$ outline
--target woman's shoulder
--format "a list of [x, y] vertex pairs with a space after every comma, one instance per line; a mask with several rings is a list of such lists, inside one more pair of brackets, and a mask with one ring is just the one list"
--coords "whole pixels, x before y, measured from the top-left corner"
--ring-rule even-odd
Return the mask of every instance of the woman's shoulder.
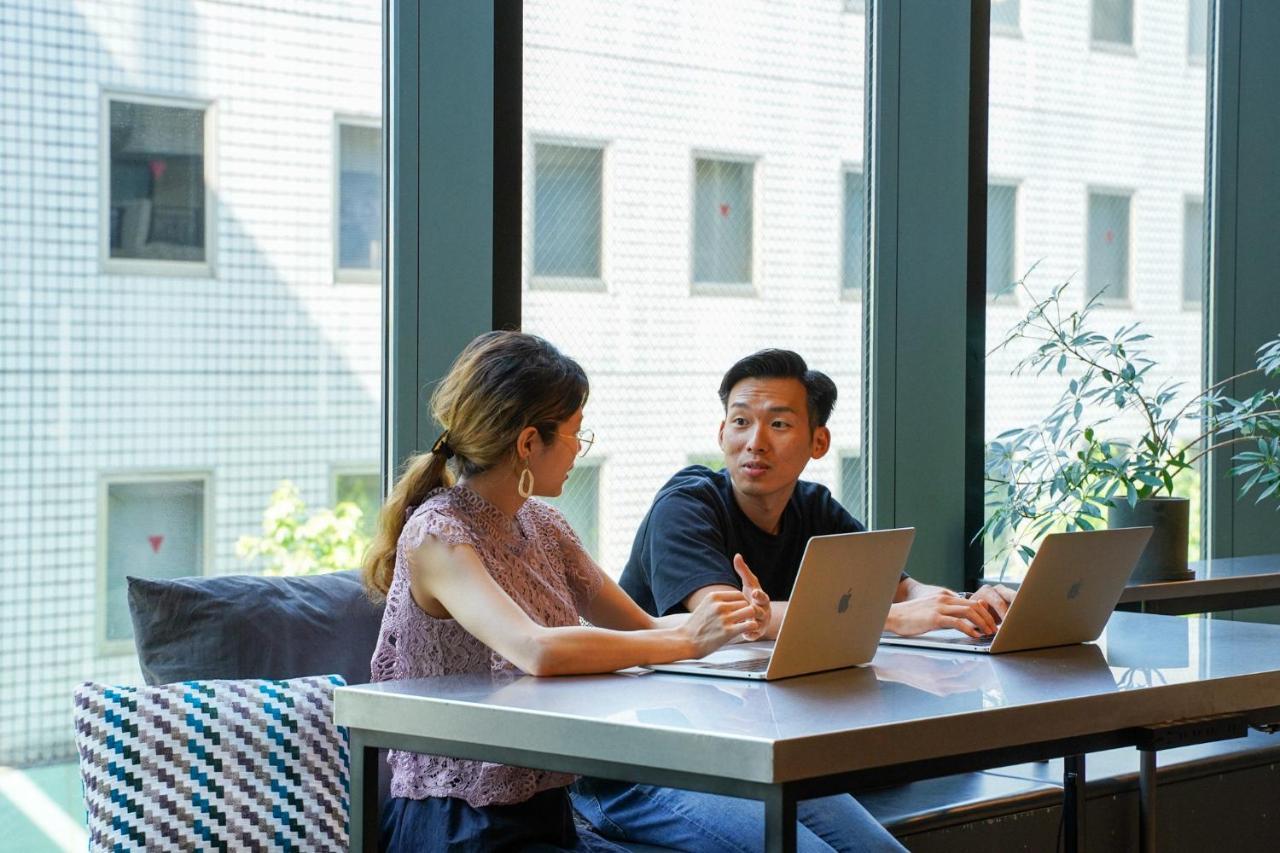
[[411, 509], [400, 539], [418, 545], [427, 536], [434, 536], [453, 543], [464, 542], [473, 538], [474, 519], [457, 489], [441, 487], [429, 492], [420, 504]]

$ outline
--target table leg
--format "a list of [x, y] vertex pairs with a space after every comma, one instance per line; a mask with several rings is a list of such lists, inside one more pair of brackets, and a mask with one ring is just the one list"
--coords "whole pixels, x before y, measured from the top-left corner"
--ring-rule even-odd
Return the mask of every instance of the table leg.
[[1085, 755], [1071, 755], [1064, 758], [1063, 808], [1064, 846], [1066, 853], [1079, 853], [1086, 848], [1085, 823]]
[[1139, 750], [1140, 762], [1139, 785], [1139, 839], [1141, 853], [1154, 853], [1156, 849], [1156, 817], [1157, 753], [1153, 750]]
[[373, 853], [377, 850], [378, 838], [378, 751], [376, 747], [366, 746], [360, 730], [350, 729], [350, 780], [349, 849], [355, 853], [362, 851]]
[[771, 853], [796, 853], [796, 801], [793, 794], [783, 785], [775, 785], [770, 788], [764, 800], [765, 812], [765, 849]]

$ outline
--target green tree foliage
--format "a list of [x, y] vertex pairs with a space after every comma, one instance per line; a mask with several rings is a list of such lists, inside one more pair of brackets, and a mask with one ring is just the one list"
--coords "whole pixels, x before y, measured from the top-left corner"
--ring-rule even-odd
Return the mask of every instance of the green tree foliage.
[[370, 540], [362, 528], [362, 509], [351, 501], [339, 501], [335, 507], [309, 510], [301, 498], [297, 487], [289, 481], [282, 481], [273, 493], [262, 518], [262, 536], [243, 535], [236, 543], [236, 556], [245, 561], [263, 560], [265, 575], [302, 575], [317, 574], [358, 567]]

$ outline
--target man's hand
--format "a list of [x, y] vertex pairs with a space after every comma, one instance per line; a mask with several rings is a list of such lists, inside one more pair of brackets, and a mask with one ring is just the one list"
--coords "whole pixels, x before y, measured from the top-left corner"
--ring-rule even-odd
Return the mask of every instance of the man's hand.
[[1001, 584], [983, 586], [970, 596], [970, 600], [980, 601], [987, 605], [994, 612], [996, 624], [1002, 623], [1008, 610], [1009, 605], [1015, 597], [1015, 591]]
[[902, 636], [912, 636], [939, 628], [954, 628], [974, 638], [995, 632], [997, 623], [992, 611], [986, 602], [964, 597], [945, 589], [939, 590], [893, 604], [885, 625], [886, 629]]
[[767, 594], [763, 591], [757, 578], [749, 568], [744, 558], [738, 552], [733, 559], [733, 565], [735, 570], [742, 582], [742, 592], [747, 601], [754, 608], [755, 620], [759, 626], [758, 630], [751, 631], [741, 634], [744, 641], [753, 641], [759, 639], [763, 636], [770, 622], [771, 610], [771, 603]]

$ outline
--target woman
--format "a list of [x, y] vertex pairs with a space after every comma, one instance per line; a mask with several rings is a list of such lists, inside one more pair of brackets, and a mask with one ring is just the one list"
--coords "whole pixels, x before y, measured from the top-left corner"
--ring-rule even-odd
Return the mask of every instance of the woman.
[[[763, 630], [757, 605], [736, 590], [716, 593], [690, 614], [652, 619], [596, 566], [560, 513], [530, 496], [558, 496], [578, 454], [590, 446], [591, 436], [580, 428], [589, 385], [581, 367], [544, 340], [512, 331], [482, 334], [463, 351], [432, 397], [432, 415], [446, 429], [429, 452], [412, 459], [380, 515], [379, 530], [364, 564], [364, 580], [371, 594], [387, 604], [372, 664], [373, 680], [518, 670], [537, 676], [607, 672], [626, 667], [702, 656], [741, 635], [756, 636]], [[391, 850], [497, 849], [535, 846], [575, 850], [619, 850], [607, 841], [575, 830], [567, 788], [573, 776], [392, 750], [392, 797], [383, 815], [382, 845]]]

